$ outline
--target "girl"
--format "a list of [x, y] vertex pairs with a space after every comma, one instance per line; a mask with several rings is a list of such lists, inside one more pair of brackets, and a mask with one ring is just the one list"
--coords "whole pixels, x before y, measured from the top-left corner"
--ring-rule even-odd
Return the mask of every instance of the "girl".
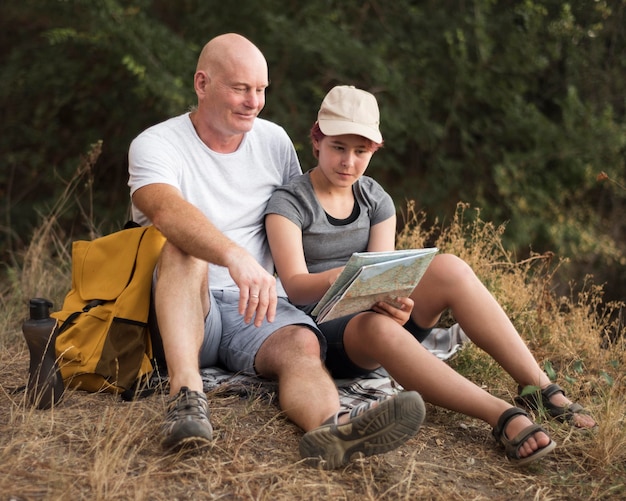
[[[532, 385], [542, 388], [543, 403], [548, 410], [582, 428], [593, 427], [595, 423], [580, 406], [569, 401], [558, 386], [550, 383], [502, 309], [465, 262], [453, 255], [441, 254], [436, 256], [410, 297], [400, 299], [400, 308], [381, 302], [368, 311], [318, 324], [328, 342], [326, 365], [335, 378], [357, 377], [382, 366], [404, 389], [418, 391], [426, 401], [483, 420], [493, 427], [493, 435], [505, 448], [506, 455], [514, 464], [521, 465], [540, 459], [557, 446], [542, 428], [530, 420], [527, 412], [490, 394], [463, 377], [425, 349], [420, 343], [448, 307], [470, 339], [493, 357], [522, 387]], [[309, 313], [334, 281], [353, 252], [394, 250], [396, 222], [394, 205], [390, 197], [376, 181], [364, 175], [373, 154], [382, 144], [377, 101], [372, 94], [350, 86], [339, 86], [332, 89], [324, 99], [311, 132], [313, 152], [318, 162], [316, 167], [276, 191], [268, 204], [265, 221], [268, 238], [278, 274], [291, 301]]]

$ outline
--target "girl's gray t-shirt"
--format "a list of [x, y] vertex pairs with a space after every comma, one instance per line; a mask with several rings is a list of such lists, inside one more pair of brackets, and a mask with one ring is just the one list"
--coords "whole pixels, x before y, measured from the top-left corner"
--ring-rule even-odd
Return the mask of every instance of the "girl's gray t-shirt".
[[286, 185], [279, 187], [273, 194], [265, 211], [265, 215], [272, 213], [282, 215], [301, 228], [304, 254], [309, 273], [316, 273], [345, 265], [352, 253], [366, 251], [371, 227], [395, 215], [395, 206], [389, 194], [371, 177], [363, 176], [352, 186], [359, 213], [355, 219], [337, 220], [328, 216], [317, 199], [310, 178], [310, 171], [293, 179]]

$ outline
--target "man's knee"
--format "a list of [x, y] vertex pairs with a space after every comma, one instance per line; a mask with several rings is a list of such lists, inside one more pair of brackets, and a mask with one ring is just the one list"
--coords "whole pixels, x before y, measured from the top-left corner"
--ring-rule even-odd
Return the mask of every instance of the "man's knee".
[[162, 312], [162, 308], [167, 308], [170, 303], [170, 298], [177, 297], [191, 297], [200, 301], [204, 318], [207, 315], [210, 307], [209, 300], [209, 294], [208, 263], [192, 256], [182, 251], [171, 243], [166, 242], [161, 253], [155, 272], [156, 279], [153, 285], [154, 298], [157, 305], [157, 313]]
[[287, 349], [291, 349], [294, 353], [298, 353], [304, 356], [310, 355], [319, 357], [320, 351], [320, 343], [316, 334], [309, 327], [302, 325], [293, 325], [284, 327], [277, 332], [281, 337], [277, 338]]
[[206, 285], [208, 281], [208, 262], [198, 259], [183, 251], [169, 242], [166, 242], [161, 252], [157, 265], [157, 279], [170, 273], [174, 273], [178, 281], [189, 280], [197, 280]]
[[305, 365], [310, 362], [322, 364], [321, 356], [322, 350], [319, 340], [314, 332], [308, 327], [299, 325], [292, 325], [281, 328], [272, 334], [260, 347], [255, 360], [255, 365], [258, 372], [265, 375], [277, 375], [286, 367], [296, 365]]

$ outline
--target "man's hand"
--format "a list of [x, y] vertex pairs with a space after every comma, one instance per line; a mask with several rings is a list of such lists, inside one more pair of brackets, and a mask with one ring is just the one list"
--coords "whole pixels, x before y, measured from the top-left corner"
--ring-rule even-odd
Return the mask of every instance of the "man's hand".
[[228, 263], [228, 269], [231, 276], [240, 289], [239, 311], [244, 317], [244, 322], [249, 323], [254, 317], [254, 326], [260, 327], [265, 317], [270, 322], [274, 321], [276, 313], [277, 302], [276, 283], [275, 277], [267, 272], [251, 255], [241, 248], [239, 251], [232, 253]]
[[378, 313], [383, 314], [388, 316], [401, 325], [405, 325], [409, 318], [415, 302], [410, 298], [405, 297], [401, 298], [395, 298], [395, 302], [399, 304], [399, 308], [387, 302], [382, 301], [373, 306], [372, 310]]

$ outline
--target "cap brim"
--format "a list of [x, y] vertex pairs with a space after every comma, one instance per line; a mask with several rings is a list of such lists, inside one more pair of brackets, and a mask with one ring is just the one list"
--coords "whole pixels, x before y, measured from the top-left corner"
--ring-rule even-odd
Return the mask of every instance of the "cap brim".
[[382, 135], [378, 130], [368, 126], [344, 120], [317, 120], [322, 133], [328, 136], [335, 136], [348, 134], [352, 134], [362, 136], [376, 143], [382, 143], [383, 140]]

